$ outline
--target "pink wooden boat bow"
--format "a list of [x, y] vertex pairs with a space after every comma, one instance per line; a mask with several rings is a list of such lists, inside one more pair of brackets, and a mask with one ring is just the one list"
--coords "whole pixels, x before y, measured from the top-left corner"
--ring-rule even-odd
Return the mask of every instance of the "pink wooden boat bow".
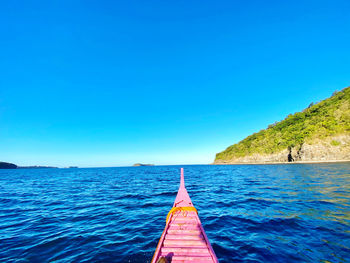
[[168, 263], [189, 262], [209, 263], [218, 262], [218, 260], [213, 249], [212, 248], [203, 228], [197, 213], [197, 211], [193, 205], [191, 200], [185, 187], [184, 180], [183, 168], [181, 168], [181, 178], [180, 185], [173, 207], [168, 214], [166, 221], [166, 225], [159, 241], [151, 263], [156, 263], [161, 257], [165, 257]]

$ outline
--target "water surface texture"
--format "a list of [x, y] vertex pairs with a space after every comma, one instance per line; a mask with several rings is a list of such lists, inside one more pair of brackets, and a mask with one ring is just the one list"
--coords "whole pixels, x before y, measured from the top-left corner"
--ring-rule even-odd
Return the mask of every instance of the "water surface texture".
[[[84, 169], [42, 169], [0, 170], [0, 262], [150, 262], [160, 236], [164, 228], [166, 215], [171, 208], [178, 189], [180, 177], [180, 166], [96, 168]], [[186, 186], [212, 245], [220, 262], [350, 262], [350, 163], [331, 164], [251, 165], [216, 166], [212, 165], [194, 166], [184, 166]]]

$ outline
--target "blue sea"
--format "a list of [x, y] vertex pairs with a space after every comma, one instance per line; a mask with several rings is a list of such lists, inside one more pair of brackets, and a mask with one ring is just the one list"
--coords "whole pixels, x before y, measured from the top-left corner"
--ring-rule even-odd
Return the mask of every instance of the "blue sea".
[[253, 165], [233, 165], [223, 166], [209, 165], [100, 168], [59, 169], [34, 169], [0, 170], [0, 262], [150, 262], [160, 236], [164, 228], [166, 215], [173, 205], [180, 179], [180, 167], [184, 167], [186, 187], [198, 212], [209, 239], [220, 262], [350, 262], [350, 163], [329, 164]]

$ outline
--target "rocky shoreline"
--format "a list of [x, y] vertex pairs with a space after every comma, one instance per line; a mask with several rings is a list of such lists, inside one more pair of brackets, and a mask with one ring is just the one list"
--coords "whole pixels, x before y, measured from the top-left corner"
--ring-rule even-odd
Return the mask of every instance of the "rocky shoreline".
[[350, 159], [346, 160], [338, 160], [320, 161], [304, 161], [286, 162], [247, 162], [243, 163], [235, 162], [230, 163], [222, 162], [215, 162], [211, 164], [213, 165], [266, 165], [285, 164], [292, 164], [290, 165], [297, 164], [319, 164], [326, 163], [324, 164], [331, 163], [345, 163], [350, 162]]
[[350, 161], [350, 134], [344, 134], [326, 138], [326, 139], [317, 141], [312, 143], [305, 143], [296, 147], [285, 149], [281, 152], [270, 154], [257, 154], [257, 153], [250, 155], [229, 160], [215, 160], [213, 164], [265, 164], [288, 163], [316, 163], [339, 162], [346, 162]]

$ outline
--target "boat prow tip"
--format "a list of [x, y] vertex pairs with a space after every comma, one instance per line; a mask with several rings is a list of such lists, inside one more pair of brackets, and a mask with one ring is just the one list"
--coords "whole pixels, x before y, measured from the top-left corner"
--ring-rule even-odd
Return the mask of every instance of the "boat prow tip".
[[173, 207], [169, 212], [166, 219], [166, 225], [160, 238], [151, 263], [159, 263], [161, 259], [167, 258], [171, 253], [170, 261], [175, 262], [188, 262], [189, 259], [192, 262], [199, 262], [218, 263], [218, 260], [205, 232], [198, 215], [197, 211], [193, 205], [184, 184], [184, 177], [183, 168], [181, 168], [181, 177], [180, 186]]
[[185, 169], [181, 168], [181, 175], [180, 184], [180, 188], [185, 188], [184, 177], [184, 170]]

